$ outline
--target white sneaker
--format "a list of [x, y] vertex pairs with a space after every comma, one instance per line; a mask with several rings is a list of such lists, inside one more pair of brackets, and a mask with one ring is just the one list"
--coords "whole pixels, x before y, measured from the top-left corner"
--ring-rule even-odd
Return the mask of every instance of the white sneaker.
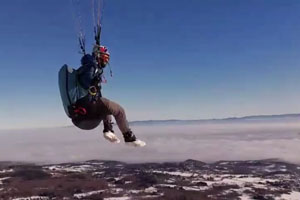
[[127, 145], [135, 147], [143, 147], [147, 144], [145, 142], [138, 139], [134, 140], [136, 141], [129, 142], [125, 142]]
[[113, 143], [120, 143], [120, 140], [119, 139], [113, 132], [109, 131], [108, 132], [104, 132], [103, 135], [105, 139]]

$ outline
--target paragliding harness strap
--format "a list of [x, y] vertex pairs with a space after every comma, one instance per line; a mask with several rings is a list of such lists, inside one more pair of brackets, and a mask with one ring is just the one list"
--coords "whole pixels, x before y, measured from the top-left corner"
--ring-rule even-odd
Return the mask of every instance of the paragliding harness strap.
[[90, 87], [88, 89], [88, 93], [90, 97], [89, 100], [91, 101], [95, 101], [93, 102], [97, 101], [98, 98], [101, 97], [101, 93], [100, 88], [102, 87], [98, 85], [101, 80], [101, 78], [99, 78], [99, 75], [101, 75], [102, 73], [99, 74], [99, 71], [97, 69], [95, 72], [95, 75], [92, 81], [92, 83]]
[[89, 101], [93, 103], [97, 102], [98, 98], [101, 97], [101, 93], [99, 89], [95, 86], [90, 86], [88, 90]]

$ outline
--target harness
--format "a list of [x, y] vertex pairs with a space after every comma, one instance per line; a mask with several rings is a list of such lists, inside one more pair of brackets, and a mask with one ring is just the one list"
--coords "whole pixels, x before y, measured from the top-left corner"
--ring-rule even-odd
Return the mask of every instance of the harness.
[[101, 77], [103, 73], [103, 70], [102, 69], [100, 70], [96, 67], [94, 74], [94, 77], [92, 81], [91, 80], [91, 85], [88, 89], [88, 92], [91, 97], [92, 102], [93, 101], [97, 100], [100, 97], [102, 97], [101, 92], [101, 85], [98, 84], [102, 81]]
[[[71, 108], [72, 118], [80, 116], [87, 116], [89, 113], [87, 109], [88, 106], [84, 106], [87, 104], [95, 104], [100, 97], [102, 97], [101, 91], [101, 87], [99, 84], [99, 83], [101, 80], [101, 76], [103, 72], [103, 71], [96, 68], [95, 72], [94, 73], [94, 78], [92, 79], [90, 87], [87, 89], [85, 89], [87, 94], [87, 95], [81, 98], [77, 98], [79, 99], [73, 104]], [[79, 87], [83, 89], [84, 87], [80, 84], [79, 77], [77, 79], [77, 84], [78, 89]], [[83, 98], [87, 98], [85, 102], [78, 105], [78, 100], [82, 99]]]

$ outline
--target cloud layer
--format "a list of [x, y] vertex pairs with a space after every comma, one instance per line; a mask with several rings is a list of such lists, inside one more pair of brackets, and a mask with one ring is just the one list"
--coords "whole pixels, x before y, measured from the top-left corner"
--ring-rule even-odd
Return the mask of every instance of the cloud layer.
[[[137, 136], [147, 142], [146, 148], [137, 148], [129, 147], [123, 144], [112, 144], [106, 141], [102, 136], [102, 129], [98, 128], [91, 131], [83, 131], [74, 127], [45, 129], [20, 130], [0, 131], [0, 161], [25, 161], [43, 163], [54, 163], [61, 162], [82, 161], [92, 159], [117, 160], [131, 162], [150, 162], [181, 161], [187, 159], [195, 159], [207, 162], [211, 162], [221, 160], [237, 160], [260, 159], [276, 158], [295, 163], [300, 163], [300, 120], [299, 123], [295, 122], [241, 123], [230, 123], [187, 125], [163, 126], [134, 126], [133, 129]], [[121, 137], [120, 131], [115, 133]]]

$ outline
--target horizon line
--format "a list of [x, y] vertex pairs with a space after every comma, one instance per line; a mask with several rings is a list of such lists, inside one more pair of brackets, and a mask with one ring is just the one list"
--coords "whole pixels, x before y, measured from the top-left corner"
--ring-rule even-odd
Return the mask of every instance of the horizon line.
[[[292, 116], [300, 115], [300, 113], [286, 113], [284, 114], [272, 114], [266, 115], [268, 114], [255, 115], [251, 115], [239, 116], [233, 117], [219, 118], [193, 119], [158, 119], [152, 120], [154, 119], [144, 120], [138, 120], [130, 121], [127, 123], [131, 124], [133, 123], [152, 122], [157, 122], [176, 121], [214, 121], [231, 120], [235, 120], [248, 118], [261, 117], [275, 117]], [[64, 125], [66, 126], [61, 126], [35, 127], [20, 128], [2, 129], [0, 127], [0, 131], [4, 131], [23, 130], [28, 130], [35, 129], [33, 130], [40, 129], [59, 128], [66, 128], [75, 126], [73, 125]]]

